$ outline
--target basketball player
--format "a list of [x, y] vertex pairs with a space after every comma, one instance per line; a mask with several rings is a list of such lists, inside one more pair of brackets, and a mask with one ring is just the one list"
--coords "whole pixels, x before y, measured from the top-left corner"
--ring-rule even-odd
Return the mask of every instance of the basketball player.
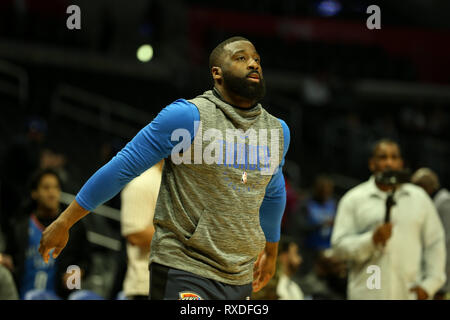
[[[150, 299], [245, 299], [265, 286], [275, 271], [281, 220], [286, 200], [284, 177], [281, 170], [290, 140], [289, 130], [285, 122], [269, 114], [259, 103], [266, 92], [260, 57], [253, 44], [245, 38], [233, 37], [219, 44], [211, 53], [209, 66], [215, 87], [191, 100], [180, 99], [165, 107], [152, 122], [138, 133], [112, 160], [94, 174], [81, 189], [76, 198], [58, 220], [47, 228], [42, 237], [40, 251], [44, 260], [48, 261], [51, 249], [56, 258], [68, 242], [68, 230], [79, 220], [120, 191], [127, 183], [162, 159], [166, 158], [154, 218], [155, 233], [152, 240], [150, 259]], [[202, 156], [211, 151], [211, 145], [202, 140], [209, 140], [207, 133], [215, 132], [215, 163], [202, 162]], [[238, 141], [228, 139], [227, 131], [240, 129], [242, 133], [236, 137]], [[245, 163], [236, 160], [244, 156]], [[184, 147], [179, 148], [180, 139]], [[178, 161], [182, 153], [183, 162]]]

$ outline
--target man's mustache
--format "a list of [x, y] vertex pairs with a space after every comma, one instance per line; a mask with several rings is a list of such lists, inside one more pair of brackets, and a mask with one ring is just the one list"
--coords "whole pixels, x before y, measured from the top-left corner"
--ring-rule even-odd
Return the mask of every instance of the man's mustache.
[[257, 71], [251, 71], [251, 72], [247, 74], [247, 78], [248, 77], [253, 74], [257, 74], [260, 79], [261, 77], [261, 76], [259, 72]]

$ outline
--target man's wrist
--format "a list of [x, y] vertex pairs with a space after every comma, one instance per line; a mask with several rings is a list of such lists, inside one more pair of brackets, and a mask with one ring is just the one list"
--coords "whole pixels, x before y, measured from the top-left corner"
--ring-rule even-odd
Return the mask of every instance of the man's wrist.
[[66, 215], [60, 215], [56, 221], [61, 227], [67, 230], [69, 230], [70, 229], [72, 225], [70, 221]]
[[278, 242], [266, 242], [266, 245], [264, 251], [266, 255], [266, 257], [271, 258], [276, 258], [278, 254]]
[[68, 230], [79, 220], [89, 213], [89, 211], [85, 209], [75, 200], [69, 205], [69, 206], [58, 218], [57, 220], [59, 224], [63, 227]]

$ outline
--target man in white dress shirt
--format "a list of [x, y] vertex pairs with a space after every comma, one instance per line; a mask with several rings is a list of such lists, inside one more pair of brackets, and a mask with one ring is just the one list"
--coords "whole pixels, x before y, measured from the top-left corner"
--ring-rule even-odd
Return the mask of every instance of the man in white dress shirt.
[[153, 220], [156, 203], [158, 196], [161, 180], [163, 164], [163, 159], [161, 161], [130, 182], [123, 190], [121, 194], [121, 224], [122, 234], [127, 240], [127, 270], [123, 285], [123, 290], [127, 299], [136, 300], [147, 300], [149, 295], [149, 261], [151, 240], [154, 232]]
[[[433, 203], [424, 190], [417, 186], [409, 183], [400, 184], [396, 189], [394, 198], [395, 204], [392, 208], [389, 222], [385, 222], [386, 200], [393, 187], [376, 182], [373, 175], [369, 180], [353, 188], [344, 195], [339, 204], [332, 237], [332, 246], [339, 257], [349, 262], [348, 299], [382, 299], [387, 300], [430, 299], [445, 282], [445, 263], [446, 255], [444, 230]], [[398, 144], [392, 140], [384, 139], [375, 144], [369, 162], [369, 168], [374, 175], [387, 170], [403, 170], [403, 162]]]

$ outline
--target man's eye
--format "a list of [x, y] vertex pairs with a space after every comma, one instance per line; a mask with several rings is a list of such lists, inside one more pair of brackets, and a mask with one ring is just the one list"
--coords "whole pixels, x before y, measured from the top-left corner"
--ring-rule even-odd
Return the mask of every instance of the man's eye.
[[244, 56], [240, 56], [239, 55], [238, 60], [243, 61], [247, 60], [246, 59]]

